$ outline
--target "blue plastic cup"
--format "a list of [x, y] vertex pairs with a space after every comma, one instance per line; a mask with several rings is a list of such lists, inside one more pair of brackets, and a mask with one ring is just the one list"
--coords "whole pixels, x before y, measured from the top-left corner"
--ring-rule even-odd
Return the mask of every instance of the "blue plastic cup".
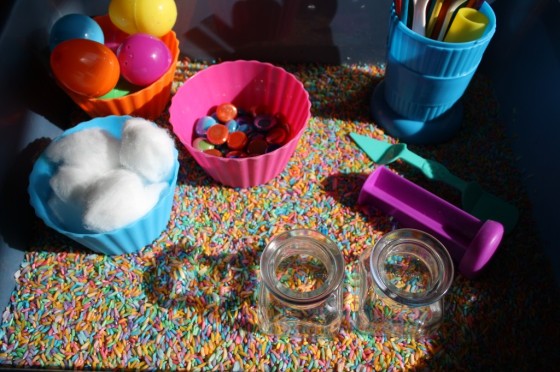
[[494, 12], [486, 2], [479, 9], [487, 17], [489, 22], [481, 37], [473, 41], [454, 43], [430, 39], [413, 31], [400, 21], [392, 6], [387, 46], [387, 66], [384, 79], [376, 88], [371, 97], [370, 106], [373, 118], [390, 135], [408, 143], [422, 144], [443, 142], [451, 138], [460, 128], [463, 112], [463, 107], [460, 100], [470, 82], [495, 31], [496, 21]]
[[428, 121], [433, 120], [443, 115], [461, 98], [469, 84], [495, 31], [496, 25], [495, 15], [491, 7], [485, 2], [479, 10], [488, 18], [489, 22], [482, 37], [474, 41], [457, 43], [444, 42], [428, 38], [413, 31], [400, 21], [393, 7], [391, 13], [387, 57], [387, 65], [385, 79], [385, 98], [389, 106], [397, 113], [408, 119], [422, 121]]

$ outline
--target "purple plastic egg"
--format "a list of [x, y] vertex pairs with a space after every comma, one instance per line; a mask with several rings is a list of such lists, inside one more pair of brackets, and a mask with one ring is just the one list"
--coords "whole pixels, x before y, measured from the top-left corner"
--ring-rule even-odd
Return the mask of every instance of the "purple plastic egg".
[[131, 83], [138, 86], [146, 86], [151, 84], [160, 78], [165, 73], [172, 63], [172, 56], [168, 47], [158, 37], [143, 33], [138, 33], [128, 37], [120, 46], [117, 51], [117, 55], [119, 62], [122, 76]]

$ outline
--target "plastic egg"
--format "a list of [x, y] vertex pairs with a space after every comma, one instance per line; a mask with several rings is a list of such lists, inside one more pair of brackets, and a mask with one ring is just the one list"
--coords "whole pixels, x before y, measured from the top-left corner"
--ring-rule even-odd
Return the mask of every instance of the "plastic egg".
[[138, 33], [128, 37], [121, 45], [117, 51], [117, 57], [120, 64], [121, 74], [126, 80], [135, 85], [142, 86], [146, 86], [152, 83], [161, 77], [168, 69], [172, 62], [172, 56], [170, 50], [161, 40], [154, 36], [143, 33]]
[[120, 69], [118, 60], [115, 54], [107, 47], [103, 44], [91, 40], [83, 39], [71, 39], [60, 43], [53, 50], [50, 57], [50, 63], [51, 69], [56, 79], [62, 86], [71, 91], [78, 94], [90, 97], [99, 97], [111, 91], [116, 85], [120, 76]]
[[102, 44], [104, 43], [104, 34], [99, 24], [88, 16], [81, 14], [67, 14], [56, 21], [50, 30], [49, 45], [51, 51], [61, 42], [72, 39], [86, 39], [98, 42]]
[[99, 97], [99, 99], [111, 99], [123, 97], [139, 89], [137, 86], [133, 85], [124, 79], [120, 79], [114, 88], [110, 91], [104, 95]]
[[177, 18], [177, 8], [174, 0], [111, 0], [108, 11], [111, 20], [116, 27], [129, 34], [142, 33], [147, 33], [155, 36], [160, 37], [172, 30]]
[[114, 52], [116, 53], [117, 50], [120, 45], [129, 35], [115, 26], [110, 19], [108, 15], [94, 17], [94, 20], [98, 23], [101, 28], [103, 32], [104, 38], [104, 44]]

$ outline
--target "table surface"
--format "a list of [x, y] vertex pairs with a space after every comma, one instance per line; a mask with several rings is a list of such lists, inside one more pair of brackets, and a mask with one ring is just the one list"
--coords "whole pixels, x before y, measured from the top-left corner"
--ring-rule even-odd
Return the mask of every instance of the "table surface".
[[[248, 189], [227, 188], [213, 182], [178, 143], [181, 166], [170, 223], [162, 235], [152, 244], [135, 254], [111, 257], [93, 253], [49, 229], [35, 218], [25, 219], [29, 233], [23, 260], [15, 276], [16, 286], [3, 313], [0, 329], [0, 362], [1, 366], [68, 368], [82, 367], [111, 368], [230, 370], [309, 370], [466, 369], [549, 369], [560, 362], [553, 343], [559, 332], [559, 298], [551, 269], [540, 247], [527, 196], [508, 141], [498, 117], [499, 110], [490, 82], [477, 74], [463, 97], [464, 117], [460, 132], [450, 141], [439, 145], [410, 146], [417, 154], [439, 161], [460, 177], [480, 182], [486, 189], [516, 204], [522, 213], [517, 227], [506, 237], [482, 276], [472, 281], [457, 274], [446, 298], [445, 320], [435, 336], [418, 340], [367, 336], [353, 330], [357, 297], [351, 293], [357, 261], [362, 251], [399, 224], [389, 216], [362, 209], [356, 203], [361, 186], [376, 165], [359, 150], [348, 135], [351, 131], [396, 143], [369, 116], [369, 96], [384, 74], [384, 66], [358, 65], [327, 66], [317, 65], [285, 65], [306, 86], [312, 103], [312, 117], [296, 151], [284, 171], [269, 183]], [[344, 321], [339, 334], [330, 341], [270, 336], [259, 332], [255, 296], [258, 279], [260, 254], [269, 240], [280, 232], [297, 228], [315, 229], [330, 237], [342, 251], [345, 261]], [[460, 201], [457, 191], [445, 185], [426, 180], [417, 170], [398, 161], [389, 168], [456, 205]], [[174, 300], [169, 297], [170, 266], [183, 265], [188, 273], [188, 290], [184, 299]], [[208, 65], [180, 59], [173, 92], [188, 78]], [[41, 140], [24, 150], [36, 155], [49, 141]], [[170, 129], [167, 111], [155, 122]], [[82, 113], [76, 112], [74, 121], [87, 120]], [[24, 213], [30, 213], [28, 204], [21, 206]]]

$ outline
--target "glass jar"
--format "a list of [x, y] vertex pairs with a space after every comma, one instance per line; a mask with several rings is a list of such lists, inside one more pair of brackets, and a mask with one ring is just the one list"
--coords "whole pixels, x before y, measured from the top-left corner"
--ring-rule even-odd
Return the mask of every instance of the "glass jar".
[[385, 235], [372, 247], [366, 249], [359, 259], [359, 308], [357, 319], [357, 329], [379, 336], [398, 337], [418, 337], [431, 334], [442, 323], [444, 308], [443, 297], [451, 286], [454, 275], [454, 269], [451, 257], [445, 247], [434, 237], [422, 231], [413, 229], [397, 229]]
[[304, 229], [287, 231], [277, 236], [265, 247], [260, 260], [260, 280], [257, 299], [259, 324], [263, 332], [279, 335], [309, 335], [329, 337], [338, 331], [342, 320], [344, 263], [342, 255], [336, 244], [318, 232]]

